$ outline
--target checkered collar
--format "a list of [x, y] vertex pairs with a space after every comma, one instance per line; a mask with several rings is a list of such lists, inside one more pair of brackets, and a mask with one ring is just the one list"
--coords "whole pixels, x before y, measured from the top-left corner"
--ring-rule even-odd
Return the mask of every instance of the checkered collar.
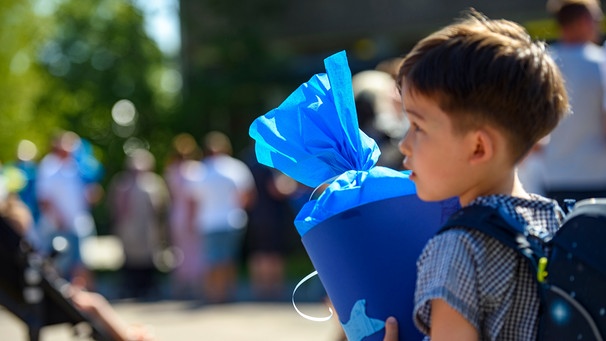
[[528, 226], [528, 233], [542, 238], [552, 236], [557, 230], [563, 218], [563, 212], [555, 200], [550, 199], [534, 194], [530, 194], [531, 198], [529, 199], [500, 194], [483, 196], [477, 198], [470, 203], [470, 205], [481, 205], [488, 206], [502, 210], [521, 223]]

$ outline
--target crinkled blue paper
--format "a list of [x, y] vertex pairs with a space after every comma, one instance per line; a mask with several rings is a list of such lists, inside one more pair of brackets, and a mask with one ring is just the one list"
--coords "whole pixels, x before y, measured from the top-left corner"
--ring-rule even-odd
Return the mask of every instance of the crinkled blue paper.
[[375, 165], [380, 155], [377, 143], [359, 130], [351, 80], [351, 74], [344, 51], [325, 59], [326, 74], [317, 74], [293, 92], [281, 105], [255, 120], [250, 127], [249, 134], [256, 142], [256, 155], [259, 162], [279, 170], [296, 180], [310, 187], [315, 187], [332, 178], [350, 170], [368, 170]]
[[326, 73], [317, 74], [294, 91], [281, 105], [255, 120], [250, 127], [249, 134], [256, 141], [255, 148], [258, 162], [277, 169], [301, 183], [314, 188], [337, 177], [317, 201], [310, 201], [303, 208], [297, 217], [295, 223], [301, 235], [320, 222], [342, 211], [373, 201], [414, 193], [415, 189], [407, 174], [382, 167], [375, 167], [380, 151], [375, 141], [359, 130], [351, 79], [346, 53], [342, 51], [325, 59]]

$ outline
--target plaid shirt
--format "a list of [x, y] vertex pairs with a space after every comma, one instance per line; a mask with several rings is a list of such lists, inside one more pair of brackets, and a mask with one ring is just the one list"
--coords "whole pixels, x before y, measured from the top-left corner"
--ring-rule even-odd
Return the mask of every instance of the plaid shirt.
[[[432, 238], [425, 247], [417, 263], [418, 272], [415, 296], [414, 320], [418, 328], [425, 334], [429, 334], [431, 307], [431, 299], [442, 299], [466, 318], [479, 332], [480, 340], [535, 340], [538, 329], [538, 320], [539, 300], [536, 281], [524, 259], [514, 251], [478, 231], [467, 229], [451, 229]], [[533, 194], [531, 200], [502, 195], [493, 195], [478, 198], [470, 204], [504, 208], [508, 214], [520, 221], [532, 226], [528, 232], [537, 235], [547, 233], [554, 234], [559, 225], [561, 217], [556, 202]]]

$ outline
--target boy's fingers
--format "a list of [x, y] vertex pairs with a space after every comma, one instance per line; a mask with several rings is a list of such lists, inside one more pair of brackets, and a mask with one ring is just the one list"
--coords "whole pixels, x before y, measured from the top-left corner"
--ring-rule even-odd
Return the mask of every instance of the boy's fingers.
[[383, 340], [384, 341], [398, 341], [398, 326], [397, 321], [394, 317], [390, 317], [386, 320], [385, 327], [385, 336]]

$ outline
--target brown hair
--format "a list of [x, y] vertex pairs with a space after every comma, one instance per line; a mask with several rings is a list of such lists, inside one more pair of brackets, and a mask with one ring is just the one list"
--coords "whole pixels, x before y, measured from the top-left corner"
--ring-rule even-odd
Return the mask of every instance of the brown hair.
[[521, 25], [505, 20], [491, 20], [472, 9], [462, 21], [446, 27], [421, 40], [403, 60], [396, 80], [400, 88], [403, 84], [412, 95], [416, 93], [435, 99], [440, 108], [451, 117], [456, 132], [462, 133], [488, 124], [505, 133], [515, 163], [519, 161], [538, 140], [548, 134], [568, 111], [568, 101], [562, 77], [558, 68], [547, 52], [544, 43], [534, 42]]
[[204, 148], [207, 155], [222, 154], [232, 155], [232, 145], [230, 140], [228, 136], [221, 132], [217, 131], [211, 131], [205, 135], [204, 140]]

